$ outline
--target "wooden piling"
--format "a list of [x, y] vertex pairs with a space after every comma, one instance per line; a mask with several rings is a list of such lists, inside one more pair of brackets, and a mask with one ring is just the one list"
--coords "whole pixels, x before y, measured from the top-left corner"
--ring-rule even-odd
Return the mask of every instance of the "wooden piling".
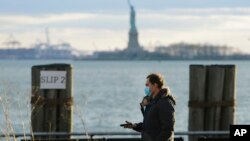
[[[206, 66], [200, 65], [190, 65], [190, 87], [189, 94], [190, 92], [189, 99], [189, 131], [209, 131], [207, 130], [214, 131], [220, 131], [229, 130], [229, 125], [235, 123], [235, 101], [236, 97], [235, 92], [236, 68], [235, 65], [210, 65]], [[189, 141], [194, 141], [198, 138], [190, 137], [189, 135]]]
[[236, 97], [235, 93], [236, 77], [236, 66], [234, 65], [228, 65], [226, 66], [225, 67], [225, 73], [224, 84], [223, 97], [223, 101], [225, 101], [227, 105], [222, 107], [221, 116], [221, 122], [220, 129], [223, 130], [227, 130], [231, 129], [229, 127], [230, 124], [234, 124], [235, 122], [235, 105]]
[[59, 117], [59, 123], [63, 123], [59, 125], [59, 129], [66, 132], [70, 132], [72, 130], [70, 130], [72, 126], [72, 116], [73, 107], [71, 106], [73, 103], [72, 95], [73, 93], [73, 89], [72, 73], [72, 69], [70, 68], [66, 68], [66, 70], [68, 73], [66, 75], [66, 81], [68, 82], [67, 85], [67, 89], [59, 91], [59, 99], [63, 99], [63, 105], [59, 107], [60, 114]]
[[44, 95], [44, 90], [43, 92], [40, 88], [40, 69], [37, 67], [32, 67], [32, 89], [31, 104], [32, 102], [31, 109], [31, 121], [32, 131], [34, 132], [38, 131], [42, 131], [44, 130], [42, 124], [43, 126], [43, 122], [39, 120], [40, 116], [41, 118], [44, 113], [43, 110], [43, 103], [40, 102], [43, 101]]
[[[199, 105], [192, 105], [192, 103], [203, 103], [205, 100], [205, 94], [206, 76], [206, 67], [203, 65], [192, 65], [190, 66], [190, 70], [189, 89], [189, 101], [190, 99], [189, 108], [189, 125], [188, 127], [189, 131], [199, 131], [202, 129], [204, 129], [204, 111], [202, 107], [199, 107]], [[189, 136], [189, 140], [191, 141], [198, 140], [198, 136]]]
[[[224, 68], [217, 65], [211, 65], [213, 66], [208, 66], [207, 72], [208, 70], [207, 76], [207, 88], [206, 101], [210, 103], [215, 103], [220, 102], [222, 101], [223, 93], [224, 74]], [[221, 107], [219, 105], [215, 104], [211, 104], [211, 106], [206, 109], [205, 118], [205, 130], [219, 130], [220, 114]]]
[[[50, 64], [48, 65], [40, 65], [32, 67], [32, 98], [31, 96], [32, 110], [31, 119], [33, 132], [71, 132], [72, 130], [73, 99], [72, 80], [72, 69], [71, 65], [67, 64]], [[51, 76], [51, 80], [49, 79], [50, 77], [46, 77], [47, 80], [41, 76], [41, 71], [55, 75], [60, 74], [58, 73], [66, 74], [66, 76]], [[57, 83], [66, 85], [65, 88], [61, 86], [56, 86]], [[47, 83], [47, 86], [43, 88], [41, 87], [42, 83]], [[55, 85], [55, 88], [51, 88], [51, 85]], [[54, 138], [60, 138], [58, 137], [51, 137]]]

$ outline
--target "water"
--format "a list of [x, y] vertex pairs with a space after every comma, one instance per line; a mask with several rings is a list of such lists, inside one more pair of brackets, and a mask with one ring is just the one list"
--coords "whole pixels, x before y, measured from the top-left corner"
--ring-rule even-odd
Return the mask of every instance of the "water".
[[[118, 126], [126, 120], [133, 122], [138, 122], [142, 121], [142, 116], [140, 110], [139, 103], [144, 95], [145, 77], [152, 72], [158, 72], [164, 75], [167, 83], [177, 101], [176, 112], [176, 120], [175, 131], [187, 131], [188, 127], [188, 106], [189, 68], [190, 64], [237, 64], [237, 97], [236, 120], [237, 124], [250, 124], [249, 102], [250, 98], [248, 95], [250, 92], [249, 84], [250, 80], [249, 69], [250, 71], [250, 61], [132, 61], [68, 61], [48, 60], [44, 61], [38, 60], [2, 60], [0, 63], [0, 95], [2, 99], [0, 109], [0, 125], [1, 133], [6, 132], [7, 123], [17, 132], [21, 133], [24, 131], [29, 132], [30, 122], [30, 112], [31, 66], [36, 65], [54, 63], [69, 63], [73, 65], [74, 104], [73, 127], [73, 132], [85, 132], [85, 127], [88, 132], [102, 132], [111, 131], [126, 132], [130, 129], [124, 129]], [[6, 116], [9, 121], [6, 121]]]

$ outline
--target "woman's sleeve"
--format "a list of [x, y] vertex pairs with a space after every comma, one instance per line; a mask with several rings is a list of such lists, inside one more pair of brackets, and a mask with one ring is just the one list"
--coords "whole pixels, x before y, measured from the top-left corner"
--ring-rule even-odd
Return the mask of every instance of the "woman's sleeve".
[[141, 123], [136, 123], [136, 127], [132, 129], [138, 132], [141, 132], [142, 130], [142, 123], [140, 122]]

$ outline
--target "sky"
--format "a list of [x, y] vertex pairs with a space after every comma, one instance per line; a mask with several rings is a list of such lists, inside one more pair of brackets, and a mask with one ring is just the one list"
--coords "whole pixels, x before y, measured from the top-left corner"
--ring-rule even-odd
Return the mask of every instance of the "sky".
[[[70, 43], [76, 49], [88, 52], [104, 50], [108, 50], [123, 49], [127, 47], [129, 27], [129, 17], [130, 11], [127, 0], [47, 0], [0, 0], [0, 48], [6, 47], [5, 43], [11, 35], [20, 42], [22, 47], [30, 48], [37, 43], [46, 41], [45, 28], [49, 29], [49, 35], [51, 43], [56, 44], [64, 42]], [[151, 0], [130, 0], [136, 11], [136, 24], [139, 35], [139, 41], [142, 46], [149, 50], [153, 50], [156, 46], [163, 45], [167, 46], [176, 43], [182, 42], [198, 44], [208, 44], [232, 47], [246, 53], [250, 53], [250, 0], [159, 0], [155, 1]]]

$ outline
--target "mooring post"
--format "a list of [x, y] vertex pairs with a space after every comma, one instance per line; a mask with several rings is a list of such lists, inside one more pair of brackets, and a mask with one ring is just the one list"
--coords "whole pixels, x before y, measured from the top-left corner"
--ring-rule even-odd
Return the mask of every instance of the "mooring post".
[[220, 129], [223, 130], [230, 130], [229, 126], [227, 125], [232, 124], [236, 123], [235, 122], [235, 117], [236, 93], [236, 86], [235, 88], [236, 82], [236, 66], [234, 65], [228, 65], [226, 66], [225, 67], [225, 73], [223, 96], [223, 100], [224, 100], [226, 105], [222, 107], [221, 114], [221, 122]]
[[[38, 65], [32, 67], [32, 90], [31, 101], [32, 107], [31, 112], [31, 116], [32, 132], [72, 132], [72, 124], [73, 104], [73, 100], [72, 77], [72, 66], [68, 64], [49, 64], [47, 65]], [[61, 138], [59, 137], [49, 137], [52, 138]]]
[[[222, 101], [223, 93], [224, 74], [224, 70], [223, 66], [215, 65], [210, 65], [212, 66], [207, 66], [207, 92], [205, 98], [206, 96], [206, 102], [210, 103], [215, 102], [220, 102]], [[205, 130], [209, 131], [218, 130], [219, 130], [220, 114], [221, 106], [219, 105], [211, 104], [211, 106], [207, 107], [205, 114]]]
[[[203, 103], [205, 101], [205, 97], [206, 73], [206, 67], [203, 65], [190, 65], [190, 69], [189, 73], [190, 77], [189, 82], [189, 94], [190, 92], [189, 98], [190, 102], [199, 102]], [[198, 105], [197, 106], [193, 105], [193, 106], [189, 108], [189, 123], [188, 130], [191, 131], [199, 131], [202, 129], [204, 129], [204, 113], [205, 115], [203, 108]], [[196, 141], [198, 140], [198, 136], [189, 136], [189, 141]], [[189, 105], [192, 105], [192, 103], [189, 103]], [[198, 117], [200, 118], [195, 118]]]
[[[230, 124], [235, 124], [235, 104], [236, 96], [235, 92], [236, 70], [236, 65], [190, 65], [190, 71], [189, 110], [189, 131], [222, 131], [229, 130]], [[197, 140], [197, 137], [189, 137], [189, 141]]]

